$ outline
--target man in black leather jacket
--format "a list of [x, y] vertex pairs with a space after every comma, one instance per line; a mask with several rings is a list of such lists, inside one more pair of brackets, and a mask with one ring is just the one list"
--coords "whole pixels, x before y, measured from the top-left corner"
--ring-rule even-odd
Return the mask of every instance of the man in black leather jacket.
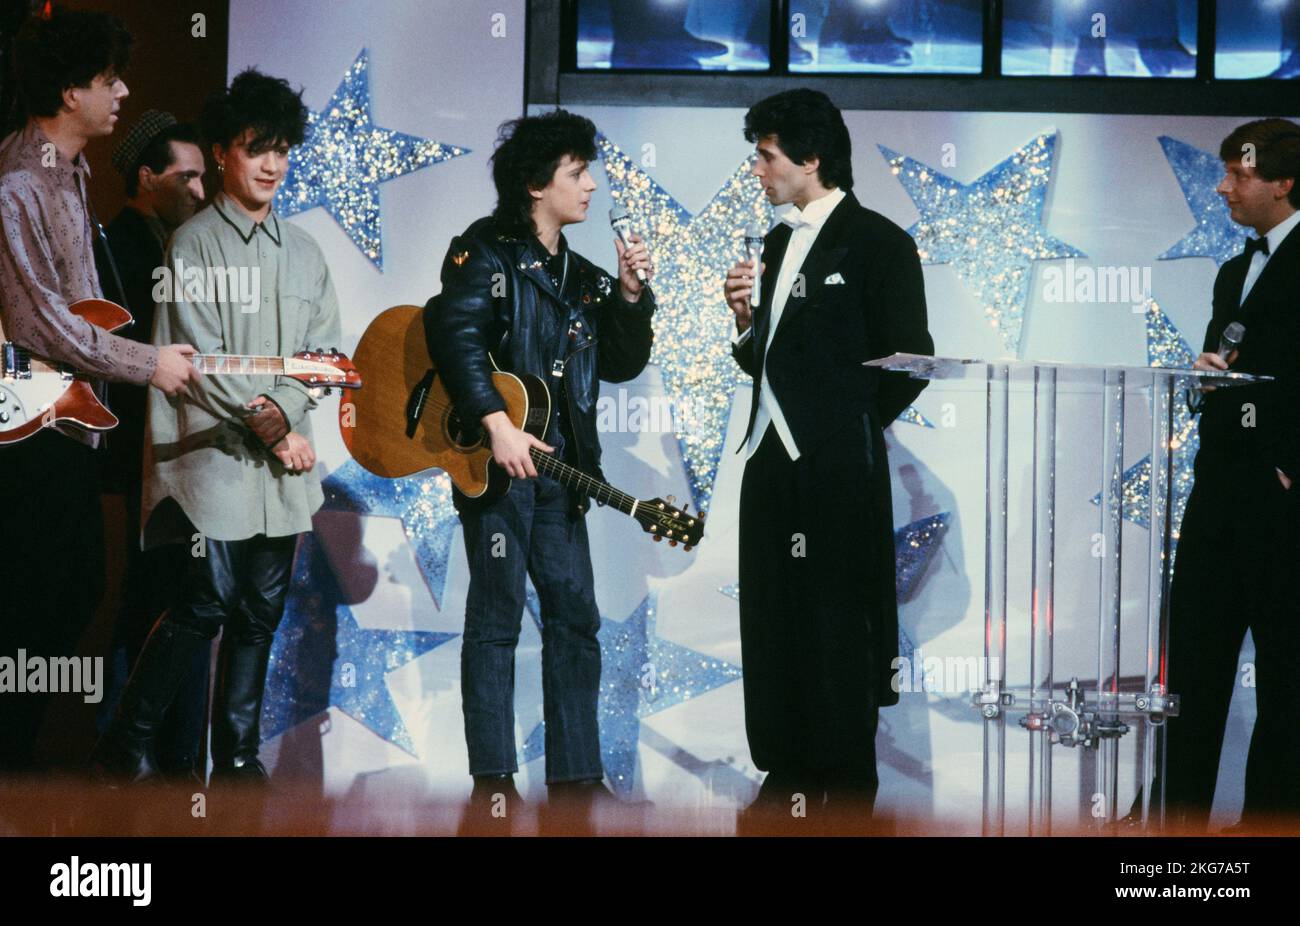
[[[650, 358], [654, 297], [636, 272], [652, 273], [648, 252], [638, 235], [628, 248], [616, 239], [620, 273], [617, 280], [568, 248], [560, 229], [585, 220], [595, 185], [586, 166], [596, 155], [594, 124], [582, 117], [559, 110], [506, 123], [492, 161], [499, 202], [493, 214], [477, 221], [452, 241], [442, 268], [443, 291], [426, 305], [429, 349], [461, 421], [482, 424], [497, 464], [513, 478], [509, 492], [495, 500], [473, 499], [457, 491], [453, 497], [462, 522], [470, 576], [461, 661], [462, 694], [470, 769], [475, 781], [471, 805], [499, 820], [515, 793], [514, 656], [525, 603], [525, 575], [531, 577], [540, 600], [547, 784], [551, 797], [570, 796], [587, 804], [604, 790], [597, 715], [600, 674], [599, 621], [585, 520], [587, 500], [537, 472], [529, 454], [535, 446], [590, 474], [599, 476], [601, 451], [595, 424], [600, 379], [618, 383], [638, 376]], [[553, 409], [543, 442], [514, 426], [492, 381], [493, 362], [503, 371], [541, 376], [550, 390]]]

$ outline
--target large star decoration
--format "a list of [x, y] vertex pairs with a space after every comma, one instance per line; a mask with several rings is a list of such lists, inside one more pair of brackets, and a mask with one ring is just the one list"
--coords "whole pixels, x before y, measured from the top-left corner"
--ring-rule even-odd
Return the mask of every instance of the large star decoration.
[[[600, 135], [597, 142], [613, 199], [628, 211], [633, 227], [643, 236], [655, 262], [656, 336], [651, 361], [660, 367], [664, 388], [678, 413], [679, 429], [676, 434], [694, 504], [700, 513], [708, 513], [737, 383], [745, 377], [731, 355], [732, 316], [722, 293], [727, 270], [743, 257], [744, 229], [752, 223], [766, 230], [773, 222], [773, 211], [757, 179], [750, 174], [755, 155], [746, 159], [731, 174], [703, 210], [694, 216], [606, 136]], [[933, 427], [911, 406], [898, 419], [925, 427]]]
[[732, 315], [725, 303], [722, 286], [728, 269], [743, 257], [744, 229], [752, 222], [765, 229], [772, 224], [772, 210], [757, 179], [750, 174], [754, 155], [742, 162], [699, 214], [693, 216], [613, 142], [601, 135], [597, 142], [613, 200], [628, 210], [632, 225], [644, 238], [655, 262], [656, 336], [651, 361], [660, 366], [664, 389], [679, 412], [678, 440], [696, 510], [707, 513], [729, 422], [732, 398], [741, 372], [730, 353]]
[[1247, 233], [1244, 228], [1232, 221], [1228, 208], [1215, 190], [1224, 172], [1223, 164], [1217, 156], [1171, 137], [1161, 136], [1159, 140], [1196, 224], [1192, 230], [1157, 259], [1164, 260], [1192, 257], [1209, 257], [1219, 265], [1242, 252]]
[[287, 217], [320, 205], [326, 208], [356, 245], [381, 271], [383, 266], [379, 184], [411, 172], [468, 153], [470, 149], [449, 145], [375, 126], [372, 122], [367, 50], [362, 50], [323, 109], [309, 114], [305, 143], [291, 150], [286, 180], [276, 196], [274, 206], [279, 214]]
[[416, 560], [436, 605], [440, 608], [446, 585], [449, 555], [458, 521], [452, 502], [452, 487], [449, 477], [441, 471], [432, 471], [399, 479], [389, 479], [371, 474], [352, 459], [324, 481], [325, 503], [322, 510], [349, 512], [401, 519], [408, 540], [413, 545]]
[[[1172, 487], [1171, 536], [1176, 542], [1193, 480], [1193, 464], [1200, 443], [1195, 421], [1180, 391], [1174, 395], [1172, 445]], [[1191, 367], [1196, 356], [1177, 328], [1154, 300], [1147, 299], [1145, 303], [1146, 332], [1148, 363], [1151, 367], [1180, 368]], [[1152, 460], [1149, 454], [1123, 472], [1120, 504], [1123, 519], [1149, 529], [1149, 512]], [[1095, 505], [1101, 505], [1101, 492], [1091, 499]]]
[[915, 238], [923, 264], [952, 264], [961, 280], [981, 304], [991, 324], [998, 328], [1007, 351], [1019, 357], [1024, 310], [1028, 300], [1032, 262], [1087, 255], [1046, 233], [1042, 218], [1046, 194], [1051, 180], [1056, 133], [1040, 134], [970, 184], [963, 184], [912, 158], [878, 146], [921, 215], [909, 232]]
[[[602, 760], [608, 778], [615, 792], [626, 797], [633, 789], [641, 720], [741, 678], [740, 667], [661, 638], [656, 634], [656, 593], [647, 594], [635, 611], [623, 622], [603, 618], [598, 635], [601, 647], [602, 665], [598, 712]], [[528, 762], [544, 754], [544, 720], [526, 738], [519, 761]], [[530, 588], [527, 606], [540, 629], [540, 612], [536, 596]]]
[[334, 706], [378, 735], [416, 757], [415, 746], [388, 689], [386, 675], [456, 636], [450, 633], [360, 629], [338, 586], [327, 557], [309, 533], [300, 543], [283, 619], [274, 637], [261, 721], [262, 739], [270, 739]]

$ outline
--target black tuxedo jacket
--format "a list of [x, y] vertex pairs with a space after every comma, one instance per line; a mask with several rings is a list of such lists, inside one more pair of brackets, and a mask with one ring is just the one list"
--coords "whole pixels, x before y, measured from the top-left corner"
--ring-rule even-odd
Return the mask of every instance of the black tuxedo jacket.
[[1245, 330], [1232, 371], [1274, 376], [1275, 382], [1218, 389], [1206, 395], [1200, 425], [1200, 455], [1213, 460], [1258, 463], [1263, 473], [1271, 466], [1282, 470], [1293, 480], [1300, 479], [1300, 286], [1300, 229], [1293, 229], [1272, 254], [1243, 305], [1240, 296], [1250, 262], [1244, 253], [1224, 263], [1214, 283], [1212, 318], [1207, 329], [1202, 351], [1217, 351], [1222, 331], [1234, 320], [1243, 323]]
[[[753, 379], [753, 399], [743, 448], [752, 430], [762, 389], [772, 389], [801, 454], [808, 453], [833, 435], [868, 416], [875, 429], [887, 427], [928, 385], [906, 374], [863, 367], [863, 362], [899, 352], [933, 354], [933, 340], [928, 332], [922, 269], [914, 241], [904, 230], [877, 212], [864, 208], [849, 191], [824, 223], [800, 270], [803, 280], [802, 295], [790, 294], [765, 357], [775, 282], [793, 230], [782, 222], [769, 232], [764, 241], [761, 304], [753, 311], [752, 336], [732, 349], [737, 362]], [[837, 273], [843, 283], [825, 282]]]
[[[871, 652], [859, 654], [872, 665], [877, 706], [896, 704], [899, 696], [891, 685], [898, 648], [896, 579], [890, 474], [882, 430], [928, 385], [905, 374], [864, 367], [862, 362], [900, 352], [932, 354], [934, 344], [928, 331], [922, 270], [915, 243], [905, 231], [879, 214], [862, 207], [848, 192], [824, 223], [800, 270], [804, 279], [802, 295], [790, 294], [765, 359], [774, 285], [793, 229], [781, 223], [765, 237], [761, 303], [753, 312], [753, 335], [732, 349], [736, 360], [755, 380], [746, 442], [752, 429], [761, 389], [772, 389], [802, 456], [835, 439], [863, 447], [864, 461], [857, 490], [866, 490], [871, 517], [853, 542], [865, 545], [869, 566], [866, 576], [845, 577], [863, 590], [863, 613], [872, 618]], [[819, 488], [829, 494], [847, 490], [832, 484]], [[843, 282], [826, 282], [837, 275]]]

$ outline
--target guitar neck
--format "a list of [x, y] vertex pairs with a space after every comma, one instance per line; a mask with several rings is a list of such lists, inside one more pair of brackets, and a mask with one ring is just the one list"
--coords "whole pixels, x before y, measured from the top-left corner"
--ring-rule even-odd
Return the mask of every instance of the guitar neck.
[[192, 358], [193, 366], [204, 374], [210, 375], [231, 374], [254, 375], [282, 375], [285, 369], [284, 358], [266, 356], [219, 354], [215, 355], [195, 354]]
[[560, 461], [536, 448], [531, 448], [531, 456], [537, 470], [541, 473], [606, 505], [613, 506], [627, 515], [632, 516], [638, 503], [637, 499], [617, 489], [612, 486]]

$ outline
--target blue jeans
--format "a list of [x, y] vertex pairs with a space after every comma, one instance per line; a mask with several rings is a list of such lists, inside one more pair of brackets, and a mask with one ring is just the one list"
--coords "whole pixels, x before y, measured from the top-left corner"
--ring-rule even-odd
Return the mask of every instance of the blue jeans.
[[602, 657], [597, 636], [600, 622], [584, 517], [571, 518], [569, 490], [545, 476], [535, 480], [515, 479], [507, 495], [483, 506], [456, 497], [463, 530], [470, 576], [461, 659], [461, 687], [471, 775], [509, 774], [517, 771], [514, 708], [514, 661], [525, 603], [525, 576], [530, 576], [539, 596], [542, 629], [543, 695], [547, 783], [603, 778], [597, 712]]

